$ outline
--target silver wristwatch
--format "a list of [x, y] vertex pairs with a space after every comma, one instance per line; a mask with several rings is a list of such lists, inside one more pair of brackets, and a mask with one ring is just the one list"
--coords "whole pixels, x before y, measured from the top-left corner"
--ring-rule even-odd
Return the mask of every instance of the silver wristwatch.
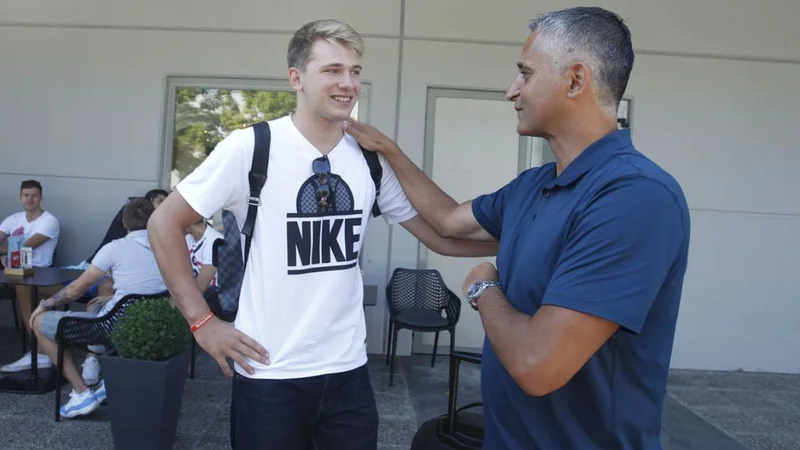
[[466, 296], [467, 301], [473, 309], [478, 310], [477, 300], [485, 291], [487, 289], [491, 287], [502, 287], [498, 281], [476, 281], [468, 288]]

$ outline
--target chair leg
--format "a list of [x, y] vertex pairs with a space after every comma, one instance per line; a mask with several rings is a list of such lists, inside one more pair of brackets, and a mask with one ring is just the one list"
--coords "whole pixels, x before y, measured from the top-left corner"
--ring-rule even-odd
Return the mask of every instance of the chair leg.
[[450, 354], [452, 355], [455, 351], [455, 326], [449, 330], [450, 338]]
[[195, 371], [196, 353], [196, 349], [197, 345], [196, 341], [193, 336], [192, 338], [191, 353], [190, 376], [189, 374], [190, 379], [194, 379], [195, 377]]
[[390, 373], [389, 386], [392, 386], [393, 382], [394, 370], [395, 364], [396, 350], [398, 337], [398, 333], [400, 328], [395, 325], [393, 328], [393, 334], [391, 355], [390, 364]]
[[439, 336], [439, 332], [438, 330], [435, 334], [434, 344], [432, 357], [431, 362], [431, 367], [434, 367], [435, 364], [436, 352], [437, 354]]
[[394, 325], [390, 318], [389, 323], [389, 327], [387, 335], [386, 359], [386, 365], [389, 365], [392, 345], [392, 336]]
[[57, 358], [55, 370], [56, 374], [56, 382], [54, 391], [55, 395], [55, 418], [56, 422], [60, 421], [61, 392], [62, 374], [62, 370], [65, 350], [65, 346], [62, 344], [58, 344]]

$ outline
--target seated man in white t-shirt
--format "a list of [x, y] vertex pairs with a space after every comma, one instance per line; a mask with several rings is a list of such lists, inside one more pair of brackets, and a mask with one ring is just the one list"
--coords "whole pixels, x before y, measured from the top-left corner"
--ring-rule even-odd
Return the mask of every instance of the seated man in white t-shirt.
[[[20, 202], [23, 207], [23, 211], [10, 215], [0, 223], [0, 254], [6, 259], [8, 248], [8, 238], [13, 237], [23, 237], [24, 241], [23, 246], [33, 247], [33, 267], [48, 267], [53, 265], [54, 253], [58, 243], [60, 228], [59, 222], [55, 216], [41, 207], [42, 197], [42, 185], [37, 180], [26, 180], [21, 183], [20, 192]], [[14, 286], [18, 308], [23, 324], [27, 328], [31, 313], [31, 288], [27, 286]], [[0, 372], [16, 372], [31, 369], [31, 353], [26, 353], [19, 360], [1, 367]], [[51, 362], [45, 355], [39, 354], [38, 367], [43, 368], [51, 367]], [[41, 287], [38, 291], [44, 295], [51, 293], [47, 288]]]
[[[349, 26], [332, 19], [305, 24], [291, 39], [288, 51], [289, 79], [298, 96], [296, 113], [270, 121], [271, 139], [269, 164], [234, 325], [215, 317], [204, 300], [185, 258], [183, 232], [188, 226], [223, 209], [232, 212], [241, 229], [248, 211], [248, 175], [253, 157], [255, 135], [252, 127], [231, 132], [196, 170], [185, 178], [154, 214], [148, 226], [151, 242], [167, 282], [199, 345], [216, 360], [226, 375], [233, 376], [225, 357], [235, 360], [231, 420], [231, 445], [239, 449], [266, 448], [272, 443], [283, 450], [307, 449], [314, 441], [319, 448], [377, 449], [378, 415], [367, 367], [366, 330], [359, 256], [377, 193], [366, 158], [353, 137], [343, 134], [343, 121], [349, 118], [359, 96], [363, 39]], [[468, 242], [441, 238], [412, 208], [389, 165], [380, 160], [383, 170], [377, 203], [386, 222], [401, 225], [433, 251], [450, 256], [487, 256], [496, 254], [496, 242]]]
[[[31, 326], [36, 334], [40, 347], [54, 363], [57, 356], [57, 345], [54, 340], [59, 321], [65, 317], [99, 317], [109, 312], [120, 299], [129, 294], [151, 295], [165, 292], [166, 288], [150, 246], [146, 229], [148, 221], [155, 207], [148, 199], [134, 199], [127, 204], [123, 213], [123, 223], [128, 232], [124, 238], [113, 240], [98, 251], [88, 269], [75, 280], [50, 298], [43, 300], [31, 316]], [[105, 387], [102, 381], [95, 390], [90, 389], [87, 382], [79, 371], [72, 352], [68, 349], [64, 353], [63, 374], [73, 387], [69, 402], [61, 407], [61, 417], [69, 418], [87, 414], [98, 408], [105, 399]], [[110, 272], [115, 291], [113, 296], [95, 299], [87, 304], [87, 312], [55, 311], [53, 309], [70, 303], [81, 297], [94, 283]]]
[[193, 274], [201, 291], [213, 312], [219, 316], [222, 312], [217, 294], [217, 269], [214, 265], [213, 254], [214, 243], [218, 240], [224, 240], [224, 236], [202, 219], [187, 228], [186, 241]]

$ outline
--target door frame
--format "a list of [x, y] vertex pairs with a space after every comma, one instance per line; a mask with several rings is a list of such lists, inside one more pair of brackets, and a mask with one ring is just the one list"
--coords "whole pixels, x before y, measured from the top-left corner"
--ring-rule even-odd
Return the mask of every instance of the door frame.
[[[498, 90], [484, 90], [427, 86], [427, 93], [425, 119], [425, 134], [423, 152], [423, 172], [433, 181], [433, 173], [435, 133], [436, 103], [438, 98], [444, 98], [478, 100], [506, 101], [505, 92]], [[526, 136], [519, 136], [517, 175], [531, 167], [533, 158], [537, 151], [541, 151], [543, 164], [555, 160], [546, 141], [542, 140], [535, 140]], [[432, 354], [433, 345], [425, 344], [421, 333], [413, 333], [412, 353]], [[418, 245], [418, 260], [417, 264], [420, 269], [428, 269], [428, 248], [423, 245]], [[449, 345], [438, 345], [437, 354], [449, 354]], [[480, 348], [455, 346], [457, 350], [462, 351], [480, 352]], [[440, 338], [447, 334], [442, 332]], [[461, 297], [460, 292], [455, 293]], [[468, 305], [462, 304], [462, 308]]]

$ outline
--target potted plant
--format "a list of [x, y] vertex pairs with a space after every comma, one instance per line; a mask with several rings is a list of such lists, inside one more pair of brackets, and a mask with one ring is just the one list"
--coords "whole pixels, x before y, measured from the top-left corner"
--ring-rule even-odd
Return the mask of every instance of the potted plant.
[[171, 449], [174, 443], [187, 371], [190, 360], [189, 345], [191, 341], [191, 333], [181, 314], [168, 298], [140, 300], [128, 307], [122, 317], [116, 323], [110, 339], [116, 351], [100, 357], [110, 410], [112, 434], [116, 449]]

